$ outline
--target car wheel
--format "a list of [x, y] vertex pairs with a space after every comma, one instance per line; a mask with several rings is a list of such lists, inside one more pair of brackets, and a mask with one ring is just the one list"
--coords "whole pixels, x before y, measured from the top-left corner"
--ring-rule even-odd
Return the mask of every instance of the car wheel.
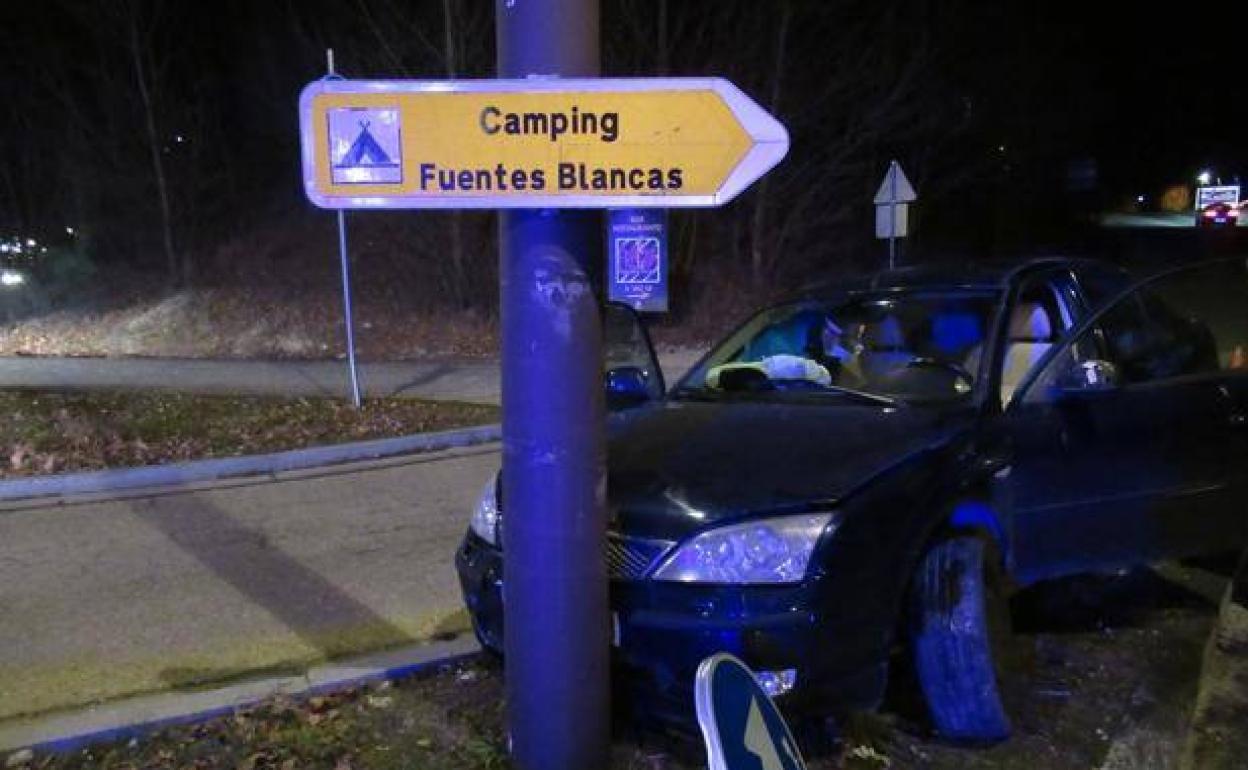
[[955, 537], [936, 542], [924, 556], [912, 581], [911, 642], [915, 668], [931, 719], [938, 733], [949, 739], [992, 743], [1009, 737], [1010, 724], [1000, 695], [994, 649], [1001, 649], [1003, 639], [1009, 632], [1009, 609], [996, 578], [995, 562], [987, 557], [985, 542], [975, 537]]

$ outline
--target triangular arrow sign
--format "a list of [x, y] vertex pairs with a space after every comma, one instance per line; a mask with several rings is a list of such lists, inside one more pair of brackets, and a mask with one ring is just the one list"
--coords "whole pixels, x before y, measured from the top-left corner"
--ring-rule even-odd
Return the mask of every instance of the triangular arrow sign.
[[917, 193], [899, 165], [896, 161], [892, 161], [879, 189], [874, 198], [874, 204], [907, 203], [914, 202], [917, 198]]

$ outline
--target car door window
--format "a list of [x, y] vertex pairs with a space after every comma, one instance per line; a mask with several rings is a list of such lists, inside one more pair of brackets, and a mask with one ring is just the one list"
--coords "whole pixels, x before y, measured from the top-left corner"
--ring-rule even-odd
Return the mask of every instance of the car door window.
[[651, 400], [661, 398], [665, 387], [664, 379], [648, 334], [637, 312], [626, 306], [614, 303], [605, 306], [603, 328], [604, 372], [623, 369], [636, 369], [644, 379]]
[[1099, 388], [1111, 384], [1130, 385], [1248, 370], [1248, 268], [1243, 260], [1224, 260], [1170, 273], [1146, 283], [1118, 301], [1060, 351], [1029, 388], [1026, 401], [1046, 400], [1053, 389]]
[[1127, 273], [1122, 269], [1100, 264], [1083, 264], [1077, 270], [1078, 287], [1086, 308], [1093, 312], [1098, 310], [1128, 287], [1131, 281]]

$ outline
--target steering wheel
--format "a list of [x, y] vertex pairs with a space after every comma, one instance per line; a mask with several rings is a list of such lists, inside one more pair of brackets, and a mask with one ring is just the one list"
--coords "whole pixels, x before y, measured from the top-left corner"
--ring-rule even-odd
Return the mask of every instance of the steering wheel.
[[940, 369], [951, 372], [969, 382], [974, 382], [974, 377], [964, 367], [957, 363], [950, 361], [944, 361], [932, 358], [916, 356], [906, 363], [906, 367], [911, 368], [931, 368]]

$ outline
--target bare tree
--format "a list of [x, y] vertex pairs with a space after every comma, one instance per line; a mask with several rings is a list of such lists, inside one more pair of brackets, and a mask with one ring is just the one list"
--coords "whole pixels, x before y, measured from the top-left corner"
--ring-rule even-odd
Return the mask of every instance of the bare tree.
[[[766, 253], [769, 241], [766, 218], [769, 202], [768, 195], [771, 185], [771, 175], [766, 175], [760, 182], [754, 195], [750, 237], [752, 242], [750, 248], [752, 276], [756, 283], [762, 282], [767, 262]], [[791, 0], [781, 0], [774, 46], [774, 57], [770, 75], [771, 82], [767, 102], [768, 110], [774, 114], [779, 112], [789, 44], [789, 29], [793, 10]]]
[[[464, 262], [463, 231], [463, 214], [457, 210], [450, 213], [449, 232], [451, 265], [452, 269], [451, 280], [453, 300], [458, 307], [467, 303], [467, 277]], [[448, 79], [458, 78], [460, 68], [456, 29], [456, 8], [459, 4], [458, 0], [441, 0], [442, 9], [444, 40], [443, 53], [445, 64], [445, 74]]]
[[[154, 23], [150, 20], [159, 14], [161, 0], [152, 0], [151, 8], [144, 8], [140, 0], [129, 0], [114, 6], [126, 31], [126, 46], [142, 108], [147, 147], [160, 215], [161, 242], [171, 283], [190, 284], [190, 259], [180, 258], [175, 248], [174, 228], [166, 170], [162, 154], [163, 142], [157, 119], [158, 80], [159, 76], [158, 68], [151, 62], [154, 57], [153, 34]], [[149, 16], [149, 21], [144, 25], [144, 16]]]

